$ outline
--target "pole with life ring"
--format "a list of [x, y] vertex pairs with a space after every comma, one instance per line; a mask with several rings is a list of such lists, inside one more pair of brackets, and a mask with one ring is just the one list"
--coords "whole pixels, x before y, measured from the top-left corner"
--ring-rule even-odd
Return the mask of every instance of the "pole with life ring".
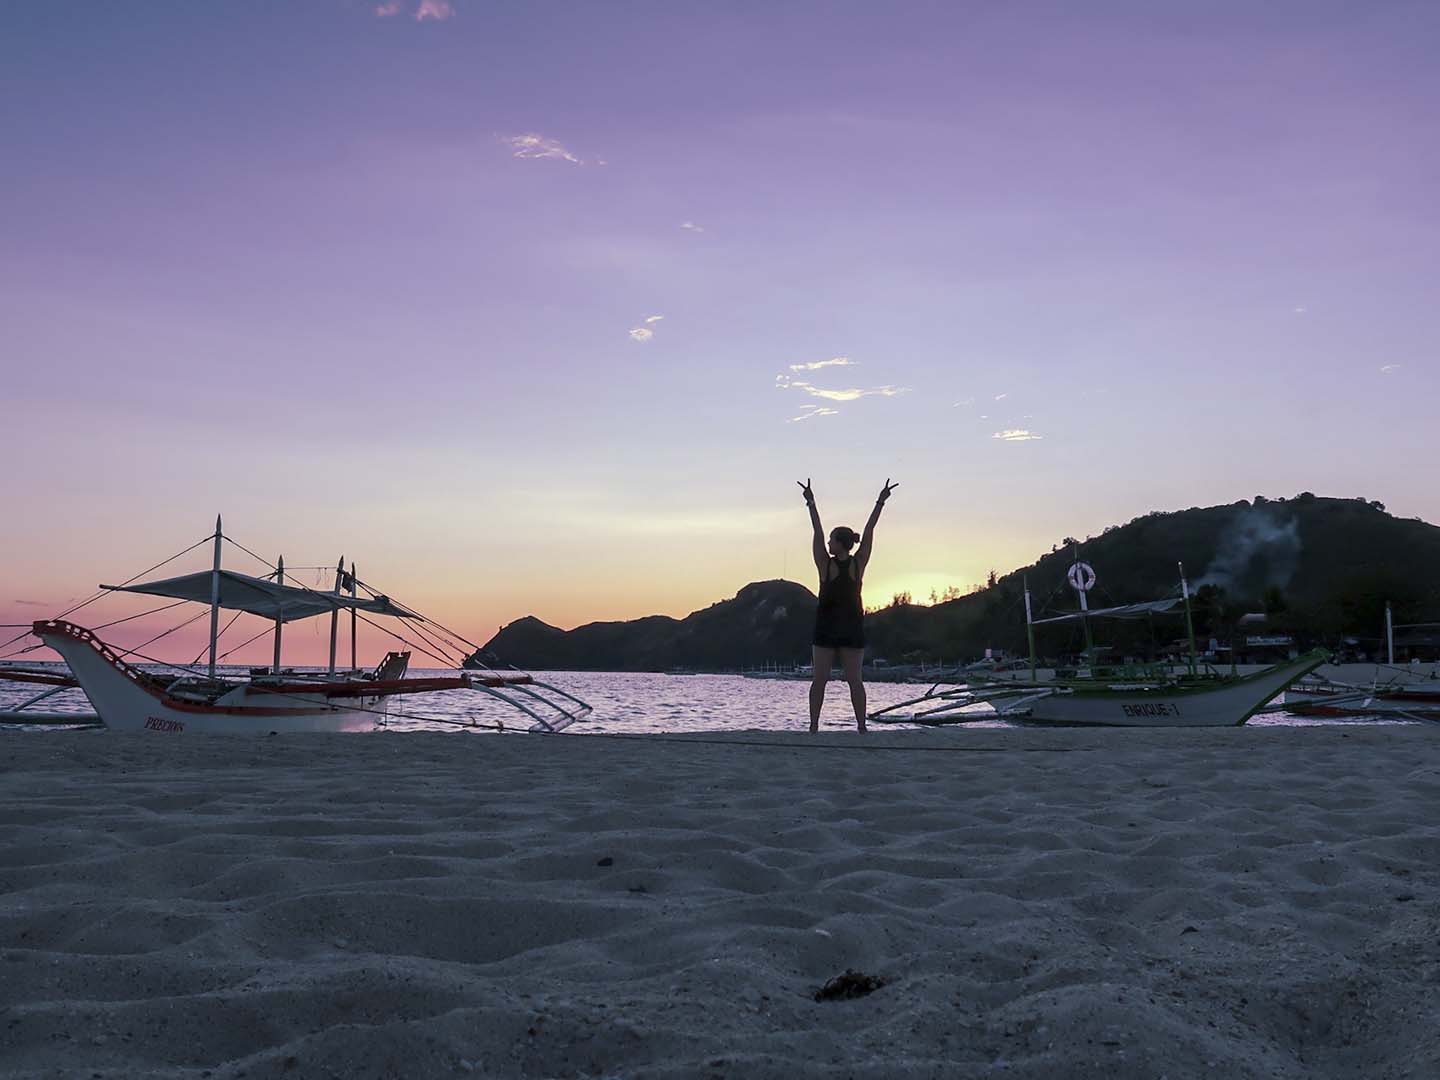
[[1091, 631], [1086, 614], [1088, 610], [1087, 592], [1096, 584], [1096, 575], [1094, 569], [1088, 564], [1080, 561], [1077, 548], [1072, 566], [1067, 573], [1067, 580], [1078, 593], [1082, 623], [1086, 645], [1086, 654], [1093, 670], [1095, 664], [1094, 647]]

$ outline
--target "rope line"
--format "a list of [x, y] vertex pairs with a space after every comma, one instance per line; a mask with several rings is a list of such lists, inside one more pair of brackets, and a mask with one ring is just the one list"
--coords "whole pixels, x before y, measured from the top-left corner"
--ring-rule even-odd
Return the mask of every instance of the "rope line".
[[91, 628], [92, 632], [101, 630], [173, 608], [191, 602], [187, 600], [178, 600], [172, 603], [153, 608], [138, 614], [114, 620]]
[[203, 610], [183, 622], [157, 635], [133, 648], [117, 654], [122, 659], [133, 654], [150, 663], [164, 663], [153, 660], [138, 652], [138, 650], [166, 637], [205, 616], [207, 612]]
[[[224, 635], [238, 619], [243, 612], [237, 610], [235, 613], [216, 636], [215, 641], [217, 645], [220, 640]], [[191, 665], [198, 665], [201, 659], [209, 649], [209, 644], [207, 643], [196, 656]]]
[[268, 627], [247, 640], [221, 654], [217, 658], [217, 662], [226, 658], [263, 637], [273, 634], [273, 627]]
[[357, 612], [358, 619], [370, 626], [400, 641], [413, 649], [424, 653], [434, 659], [439, 660], [443, 667], [450, 668], [455, 666], [448, 658], [438, 655], [427, 648], [410, 641], [399, 634], [375, 622], [364, 615]]
[[[116, 588], [122, 588], [187, 554], [197, 548], [215, 538], [213, 533], [181, 551], [124, 581]], [[114, 590], [100, 590], [83, 601], [53, 617], [56, 619], [63, 619], [94, 602]], [[25, 637], [31, 631], [27, 628], [26, 632], [0, 644], [0, 649], [4, 649]]]
[[[480, 649], [479, 645], [470, 641], [462, 635], [431, 618], [425, 617], [423, 621], [453, 637], [473, 651]], [[357, 582], [374, 596], [382, 595], [373, 590], [371, 586], [357, 578]], [[410, 609], [415, 610], [401, 600], [394, 601]]]

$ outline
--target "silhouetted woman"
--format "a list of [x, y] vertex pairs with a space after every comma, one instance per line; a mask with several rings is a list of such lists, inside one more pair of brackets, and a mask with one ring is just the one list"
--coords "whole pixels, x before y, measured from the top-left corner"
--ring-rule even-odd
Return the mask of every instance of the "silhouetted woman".
[[[833, 529], [827, 542], [809, 479], [801, 485], [813, 527], [813, 554], [820, 581], [813, 645], [813, 677], [810, 692], [810, 731], [817, 732], [826, 688], [837, 653], [850, 690], [858, 731], [866, 731], [866, 697], [862, 679], [862, 665], [865, 644], [861, 592], [863, 576], [872, 551], [875, 527], [891, 491], [898, 486], [887, 479], [861, 537], [845, 525]], [[859, 549], [851, 554], [858, 539]]]

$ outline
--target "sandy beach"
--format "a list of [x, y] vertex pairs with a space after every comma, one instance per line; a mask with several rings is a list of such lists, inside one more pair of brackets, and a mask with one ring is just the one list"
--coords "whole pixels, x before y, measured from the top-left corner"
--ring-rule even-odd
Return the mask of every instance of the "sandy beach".
[[[33, 734], [5, 739], [0, 792], [0, 1071], [5, 1076], [361, 1077], [471, 1075], [503, 1077], [1430, 1076], [1440, 1071], [1440, 737], [1427, 727], [1250, 730], [881, 732], [871, 736], [758, 734], [656, 739], [395, 734], [243, 738]], [[855, 1000], [815, 1001], [816, 990], [849, 968], [885, 981]]]

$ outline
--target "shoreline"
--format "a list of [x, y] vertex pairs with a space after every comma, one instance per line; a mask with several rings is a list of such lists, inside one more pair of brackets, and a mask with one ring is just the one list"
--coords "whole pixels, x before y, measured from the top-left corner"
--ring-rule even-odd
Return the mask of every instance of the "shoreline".
[[[146, 735], [14, 740], [0, 779], [1, 1075], [316, 1076], [444, 1075], [686, 1077], [1019, 1075], [1287, 1076], [1420, 1075], [1440, 1068], [1440, 1006], [1424, 993], [1440, 974], [1440, 838], [1431, 822], [1440, 788], [1440, 738], [1425, 726], [874, 732], [868, 735], [764, 731], [448, 740], [440, 733], [172, 739]], [[882, 977], [887, 985], [856, 1001], [815, 1002], [813, 992], [847, 968]]]

